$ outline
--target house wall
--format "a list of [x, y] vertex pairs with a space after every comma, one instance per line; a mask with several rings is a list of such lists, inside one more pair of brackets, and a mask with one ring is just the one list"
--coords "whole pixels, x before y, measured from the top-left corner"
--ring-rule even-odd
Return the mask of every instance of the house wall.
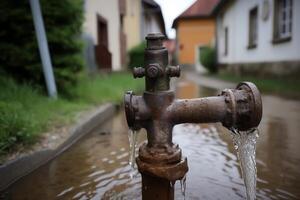
[[117, 0], [108, 1], [104, 0], [85, 0], [85, 18], [84, 22], [83, 27], [84, 32], [90, 36], [96, 44], [98, 44], [97, 31], [97, 14], [101, 15], [101, 16], [107, 20], [108, 32], [108, 48], [112, 55], [112, 70], [121, 70], [120, 43], [120, 39], [119, 35], [120, 31], [120, 20], [119, 5]]
[[142, 40], [145, 40], [145, 37], [150, 33], [163, 33], [163, 31], [160, 25], [160, 19], [158, 15], [153, 14], [143, 15], [142, 22], [142, 31], [141, 29], [142, 35]]
[[126, 14], [124, 18], [124, 31], [127, 36], [127, 50], [128, 50], [137, 45], [141, 42], [141, 32], [140, 28], [141, 22], [141, 1], [139, 0], [126, 0]]
[[[295, 63], [294, 61], [300, 61], [300, 0], [293, 0], [292, 33], [292, 37], [291, 41], [275, 44], [272, 43], [273, 37], [274, 4], [274, 0], [269, 0], [269, 15], [267, 20], [263, 20], [262, 14], [263, 10], [263, 1], [259, 0], [245, 1], [247, 0], [241, 0], [239, 1], [234, 1], [234, 3], [226, 8], [224, 13], [219, 15], [217, 19], [217, 35], [218, 61], [222, 64], [240, 64], [245, 63], [249, 64], [254, 63], [270, 63], [279, 62], [283, 63], [287, 61]], [[258, 6], [258, 38], [257, 47], [252, 49], [248, 49], [249, 19], [249, 11], [256, 6]], [[224, 31], [225, 27], [228, 27], [228, 54], [224, 55]]]
[[178, 22], [176, 34], [177, 34], [177, 41], [178, 49], [177, 47], [178, 52], [177, 53], [179, 61], [179, 63], [184, 64], [194, 64], [195, 62], [195, 51], [197, 46], [204, 45], [208, 45], [213, 41], [215, 32], [215, 23], [214, 19], [182, 19], [178, 21]]

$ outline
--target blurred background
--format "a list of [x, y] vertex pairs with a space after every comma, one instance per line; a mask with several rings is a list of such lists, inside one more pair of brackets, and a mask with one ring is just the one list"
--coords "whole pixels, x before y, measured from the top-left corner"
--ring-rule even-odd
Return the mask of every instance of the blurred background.
[[[173, 83], [178, 97], [189, 98], [211, 95], [226, 87], [232, 87], [241, 81], [250, 81], [255, 83], [263, 94], [264, 114], [261, 128], [262, 136], [258, 144], [258, 194], [261, 199], [300, 199], [300, 172], [300, 139], [299, 135], [300, 105], [300, 1], [296, 0], [111, 0], [28, 0], [0, 0], [0, 167], [14, 160], [42, 149], [61, 144], [69, 135], [70, 127], [75, 124], [98, 107], [108, 102], [121, 105], [124, 92], [128, 90], [142, 91], [144, 87], [144, 80], [132, 78], [131, 69], [144, 65], [145, 36], [149, 33], [163, 33], [166, 37], [164, 45], [169, 51], [169, 65], [180, 65], [183, 72], [182, 77]], [[209, 199], [206, 195], [216, 198], [235, 199], [244, 198], [241, 175], [237, 167], [236, 158], [232, 147], [227, 148], [223, 163], [213, 163], [226, 171], [225, 175], [210, 175], [192, 179], [190, 185], [213, 179], [225, 180], [228, 176], [231, 180], [218, 189], [224, 191], [225, 197], [210, 190], [199, 195], [196, 188], [187, 191], [187, 198], [196, 199], [200, 196], [205, 199]], [[130, 196], [130, 188], [139, 189], [140, 182], [127, 178], [128, 183], [113, 182], [103, 187], [93, 183], [93, 188], [78, 190], [74, 193], [69, 193], [70, 184], [79, 185], [83, 183], [54, 181], [56, 185], [48, 198], [66, 196], [65, 198], [86, 199], [99, 197], [109, 191], [107, 199], [113, 199], [116, 192], [125, 191], [122, 197]], [[29, 195], [27, 199], [43, 199], [49, 182], [60, 175], [49, 175], [53, 165], [72, 166], [79, 160], [64, 161], [60, 159], [42, 169], [26, 181], [19, 183], [8, 190], [8, 196], [15, 194], [14, 199], [21, 199], [26, 190], [33, 189], [23, 186], [34, 180], [46, 186], [33, 197]], [[203, 142], [209, 140], [213, 146], [217, 140], [222, 146], [207, 159], [224, 157], [213, 156], [217, 152], [222, 152], [229, 144], [229, 138], [220, 138], [215, 135], [215, 125], [204, 126], [203, 132], [206, 138], [197, 138]], [[71, 157], [81, 149], [85, 152], [99, 134], [94, 133], [71, 152]], [[120, 114], [113, 121], [115, 134], [125, 134], [119, 130], [128, 129]], [[178, 142], [186, 141], [187, 154], [196, 160], [188, 146], [193, 140], [178, 137]], [[82, 175], [86, 178], [104, 165], [98, 159], [92, 171]], [[127, 141], [117, 145], [121, 153], [127, 149]], [[122, 169], [129, 171], [122, 163], [105, 170]], [[114, 140], [110, 138], [108, 147], [114, 152]], [[91, 192], [90, 196], [77, 195], [84, 191]], [[81, 168], [89, 168], [93, 166], [90, 161]], [[91, 159], [96, 155], [89, 157], [90, 152], [81, 156]], [[45, 184], [39, 179], [49, 176]], [[216, 126], [219, 133], [227, 132], [221, 128]], [[178, 132], [194, 132], [182, 128]], [[228, 159], [233, 162], [232, 166], [227, 166]], [[108, 146], [99, 146], [100, 152]], [[73, 170], [72, 177], [76, 176], [77, 170]], [[237, 196], [230, 196], [233, 190]], [[216, 187], [217, 183], [213, 182], [212, 187]], [[231, 184], [230, 190], [224, 189]], [[116, 174], [110, 174], [114, 180]], [[196, 176], [197, 172], [190, 172]]]

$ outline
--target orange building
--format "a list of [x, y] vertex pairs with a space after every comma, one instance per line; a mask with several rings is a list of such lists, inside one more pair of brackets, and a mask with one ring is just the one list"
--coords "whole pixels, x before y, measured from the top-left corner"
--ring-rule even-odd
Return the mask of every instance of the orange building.
[[188, 64], [190, 65], [195, 64], [199, 64], [199, 54], [201, 50], [201, 46], [209, 45], [214, 41], [215, 35], [215, 24], [214, 11], [220, 0], [198, 0], [186, 10], [174, 20], [172, 27], [176, 29], [176, 34], [177, 52], [178, 60], [180, 64]]

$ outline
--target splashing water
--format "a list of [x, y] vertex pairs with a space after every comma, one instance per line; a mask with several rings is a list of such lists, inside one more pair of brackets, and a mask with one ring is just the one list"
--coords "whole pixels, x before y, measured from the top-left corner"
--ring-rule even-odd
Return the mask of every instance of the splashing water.
[[254, 200], [256, 197], [256, 183], [257, 173], [255, 157], [256, 145], [257, 139], [259, 135], [257, 127], [248, 131], [240, 131], [234, 128], [231, 129], [231, 133], [233, 140], [235, 149], [236, 149], [241, 168], [242, 174], [246, 188], [247, 198], [247, 200]]
[[137, 143], [137, 131], [130, 129], [129, 128], [128, 135], [130, 151], [129, 154], [130, 152], [129, 159], [129, 164], [133, 170], [134, 168], [135, 170], [135, 157], [136, 159], [135, 155]]
[[186, 185], [186, 175], [184, 175], [184, 176], [180, 181], [181, 188], [181, 192], [184, 198], [184, 200], [185, 200]]

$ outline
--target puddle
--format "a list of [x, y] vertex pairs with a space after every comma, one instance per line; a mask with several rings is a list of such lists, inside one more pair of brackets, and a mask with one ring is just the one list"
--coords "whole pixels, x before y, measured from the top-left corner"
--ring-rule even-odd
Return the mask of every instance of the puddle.
[[[130, 174], [131, 168], [128, 164], [129, 155], [128, 130], [122, 110], [115, 118], [98, 128], [56, 159], [25, 177], [10, 187], [3, 196], [7, 199], [41, 199], [46, 200], [61, 199], [141, 199], [141, 178], [139, 174], [131, 178]], [[263, 96], [264, 114], [263, 119], [259, 127], [260, 135], [257, 145], [256, 157], [257, 167], [257, 199], [300, 199], [300, 122], [300, 102], [269, 96]], [[182, 124], [174, 127], [174, 142], [179, 143], [184, 155], [188, 156], [189, 170], [186, 179], [185, 199], [223, 199], [227, 200], [247, 198], [239, 165], [229, 132], [219, 124]], [[199, 96], [209, 96], [217, 94], [215, 90], [200, 87], [190, 82], [177, 84], [177, 96], [185, 98], [193, 98]], [[183, 199], [180, 182], [178, 180], [175, 185], [175, 199]], [[145, 140], [145, 132], [141, 131], [137, 140], [139, 144]]]
[[211, 96], [217, 95], [219, 93], [215, 90], [207, 87], [201, 87], [193, 82], [187, 81], [184, 80], [184, 79], [177, 83], [176, 87], [176, 98], [187, 99], [202, 97]]

